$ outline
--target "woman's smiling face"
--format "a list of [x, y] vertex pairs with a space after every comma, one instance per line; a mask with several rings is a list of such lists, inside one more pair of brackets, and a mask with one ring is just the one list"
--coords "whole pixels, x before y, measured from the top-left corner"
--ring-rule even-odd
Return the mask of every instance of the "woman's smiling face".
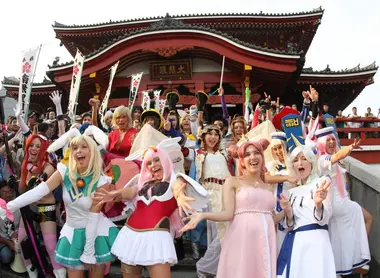
[[72, 148], [73, 156], [77, 164], [77, 166], [83, 169], [87, 169], [87, 167], [88, 167], [91, 155], [91, 153], [90, 149], [88, 145], [84, 140], [83, 142], [79, 142], [79, 143], [72, 146]]
[[162, 180], [163, 178], [163, 168], [159, 157], [154, 157], [153, 159], [146, 162], [147, 168], [148, 170], [151, 174], [154, 180]]

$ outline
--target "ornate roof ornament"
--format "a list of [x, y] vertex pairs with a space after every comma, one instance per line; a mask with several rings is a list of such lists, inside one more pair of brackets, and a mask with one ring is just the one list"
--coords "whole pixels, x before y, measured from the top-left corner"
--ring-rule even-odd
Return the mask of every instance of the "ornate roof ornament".
[[168, 12], [165, 17], [162, 20], [152, 23], [148, 30], [167, 29], [187, 26], [188, 25], [184, 24], [182, 20], [176, 19], [170, 16]]

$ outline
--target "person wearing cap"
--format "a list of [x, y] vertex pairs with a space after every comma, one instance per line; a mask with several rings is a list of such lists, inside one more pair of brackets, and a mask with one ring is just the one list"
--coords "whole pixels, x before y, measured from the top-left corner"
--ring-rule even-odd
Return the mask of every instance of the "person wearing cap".
[[75, 123], [79, 125], [83, 124], [82, 123], [82, 117], [80, 115], [76, 115], [75, 118]]
[[291, 151], [289, 155], [289, 171], [294, 172], [299, 179], [297, 185], [280, 195], [280, 205], [285, 213], [285, 218], [283, 222], [283, 227], [289, 229], [283, 242], [277, 261], [277, 278], [336, 278], [333, 252], [329, 236], [329, 222], [332, 216], [333, 196], [332, 198], [331, 178], [324, 176], [319, 177], [317, 173], [317, 157], [314, 151], [315, 143], [308, 139], [304, 140], [300, 115], [291, 115], [293, 119], [298, 118], [298, 124], [291, 127], [284, 127], [287, 138], [287, 147]]
[[[285, 214], [284, 213], [280, 205], [279, 201], [281, 194], [287, 194], [289, 189], [293, 187], [292, 183], [288, 181], [288, 177], [289, 173], [288, 168], [288, 156], [286, 142], [287, 138], [285, 132], [272, 132], [271, 135], [271, 139], [269, 147], [271, 151], [272, 157], [272, 161], [267, 161], [266, 165], [268, 172], [271, 176], [279, 176], [284, 177], [284, 181], [281, 181], [273, 185], [273, 191], [275, 196], [277, 200], [275, 214]], [[276, 226], [277, 230], [277, 254], [279, 254], [282, 243], [288, 230], [284, 228], [283, 221], [282, 221]], [[283, 215], [282, 218], [285, 216]]]
[[[316, 131], [315, 135], [317, 139], [318, 161], [318, 165], [319, 175], [330, 175], [332, 178], [331, 190], [333, 193], [333, 214], [329, 226], [329, 232], [333, 250], [337, 275], [349, 275], [356, 269], [364, 266], [371, 260], [368, 242], [368, 236], [372, 222], [372, 216], [357, 203], [350, 199], [346, 187], [346, 180], [344, 174], [346, 171], [341, 165], [341, 161], [351, 154], [354, 149], [361, 149], [360, 144], [360, 140], [355, 139], [353, 144], [339, 149], [338, 140], [335, 135], [333, 127], [328, 127]], [[366, 224], [363, 212], [368, 220]]]

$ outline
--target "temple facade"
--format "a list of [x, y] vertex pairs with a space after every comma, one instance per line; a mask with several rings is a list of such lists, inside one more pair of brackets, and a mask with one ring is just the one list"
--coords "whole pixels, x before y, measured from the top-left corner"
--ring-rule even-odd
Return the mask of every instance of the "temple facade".
[[[271, 95], [274, 100], [279, 97], [281, 103], [302, 105], [301, 92], [313, 85], [320, 94], [320, 104], [328, 102], [332, 114], [344, 109], [359, 95], [366, 86], [373, 83], [373, 77], [377, 70], [375, 63], [362, 67], [333, 71], [327, 66], [324, 70], [316, 71], [311, 68], [304, 68], [305, 57], [323, 17], [323, 10], [319, 8], [311, 11], [289, 14], [219, 14], [170, 16], [111, 22], [89, 25], [66, 25], [56, 22], [53, 26], [57, 38], [73, 57], [78, 48], [85, 56], [77, 113], [89, 110], [88, 100], [96, 94], [101, 100], [107, 89], [111, 66], [119, 60], [119, 65], [113, 82], [109, 108], [128, 104], [131, 74], [144, 72], [139, 90], [160, 89], [164, 98], [166, 92], [176, 90], [180, 95], [179, 106], [184, 108], [196, 103], [195, 93], [199, 91], [213, 92], [219, 87], [223, 55], [225, 58], [223, 85], [230, 114], [242, 113], [246, 86], [252, 90], [251, 102], [255, 102], [265, 92]], [[63, 95], [63, 107], [67, 107], [68, 97], [70, 89], [73, 62], [61, 64], [56, 60], [49, 68], [46, 74], [48, 78], [41, 83], [34, 83], [31, 100], [31, 109], [37, 110], [46, 109], [44, 105], [49, 101], [48, 94], [55, 90], [60, 90]], [[4, 77], [3, 85], [9, 97], [18, 98], [18, 82]], [[212, 96], [209, 100], [209, 114], [220, 110], [220, 97]], [[139, 94], [135, 104], [141, 104], [141, 94]]]

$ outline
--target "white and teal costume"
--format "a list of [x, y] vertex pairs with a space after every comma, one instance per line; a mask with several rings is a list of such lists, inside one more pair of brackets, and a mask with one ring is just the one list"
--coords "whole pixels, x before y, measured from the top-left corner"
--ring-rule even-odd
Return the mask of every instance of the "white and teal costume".
[[[63, 181], [63, 199], [66, 211], [66, 222], [62, 229], [56, 249], [55, 256], [56, 260], [67, 267], [77, 269], [83, 267], [83, 263], [95, 263], [99, 264], [108, 262], [114, 260], [114, 256], [110, 252], [112, 246], [119, 232], [118, 228], [107, 218], [101, 213], [91, 213], [90, 210], [92, 203], [92, 197], [87, 195], [87, 190], [92, 178], [91, 176], [81, 177], [85, 181], [85, 186], [77, 192], [69, 179], [68, 172], [68, 168], [64, 165], [60, 163], [57, 168], [61, 174]], [[93, 188], [91, 196], [97, 188], [111, 181], [102, 175]]]

